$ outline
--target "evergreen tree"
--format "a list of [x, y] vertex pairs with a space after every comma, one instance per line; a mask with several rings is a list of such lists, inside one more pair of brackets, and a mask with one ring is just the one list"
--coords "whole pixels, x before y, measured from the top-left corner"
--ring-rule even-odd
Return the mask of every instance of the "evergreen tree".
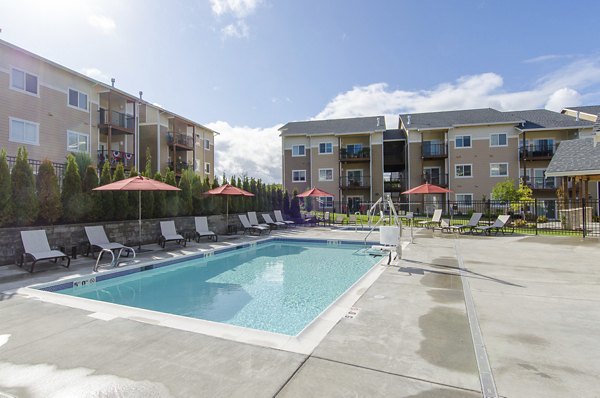
[[84, 171], [86, 171], [88, 167], [88, 166], [92, 165], [92, 163], [91, 156], [86, 152], [77, 152], [72, 155], [75, 157], [75, 161], [78, 167], [78, 170], [80, 174], [80, 177], [83, 179], [85, 175]]
[[293, 195], [293, 199], [291, 200], [290, 209], [290, 216], [293, 218], [300, 218], [300, 208], [299, 199], [297, 196], [298, 193], [297, 190], [294, 190]]
[[98, 176], [96, 168], [90, 164], [85, 171], [82, 182], [83, 199], [86, 211], [84, 218], [89, 221], [95, 221], [100, 218], [101, 210], [101, 193], [92, 190], [98, 186]]
[[193, 211], [192, 182], [194, 173], [191, 169], [189, 170], [184, 170], [180, 179], [179, 183], [179, 187], [181, 190], [179, 193], [179, 214], [186, 216], [191, 215]]
[[[167, 212], [166, 195], [166, 191], [154, 191], [154, 206], [153, 217], [160, 218], [165, 217]], [[163, 180], [161, 173], [157, 171], [154, 176], [154, 180], [162, 182]]]
[[[113, 191], [100, 191], [100, 206], [101, 216], [102, 220], [108, 221], [113, 220], [114, 212], [113, 195]], [[103, 166], [100, 178], [100, 186], [103, 186], [112, 182], [110, 167], [110, 163], [106, 161]]]
[[[154, 210], [155, 204], [155, 196], [154, 192], [150, 191], [146, 191], [141, 193], [142, 203], [142, 214], [143, 218], [151, 218], [155, 217]], [[146, 149], [146, 158], [145, 169], [142, 175], [149, 178], [153, 178], [152, 170], [152, 166], [150, 149], [148, 146]]]
[[61, 216], [62, 212], [61, 196], [58, 181], [52, 162], [48, 160], [44, 160], [40, 166], [39, 166], [36, 185], [39, 203], [39, 217], [41, 221], [48, 224], [52, 224], [58, 220]]
[[13, 222], [13, 208], [11, 194], [11, 180], [10, 171], [7, 160], [5, 148], [2, 148], [0, 152], [0, 226], [6, 226]]
[[75, 157], [70, 154], [67, 157], [67, 164], [63, 180], [63, 184], [61, 196], [64, 218], [68, 222], [76, 222], [81, 221], [82, 215], [84, 214], [85, 206], [82, 200], [82, 183]]
[[204, 206], [204, 192], [205, 192], [203, 180], [195, 173], [192, 180], [192, 192], [193, 214], [196, 215], [203, 215], [204, 213], [203, 204]]
[[[127, 219], [129, 211], [129, 200], [127, 191], [114, 191], [113, 194], [114, 216], [114, 220], [123, 220]], [[119, 162], [116, 167], [113, 177], [113, 182], [119, 181], [125, 179], [124, 168], [123, 164]]]
[[38, 213], [38, 203], [35, 191], [35, 182], [32, 169], [28, 162], [28, 156], [25, 147], [19, 147], [16, 161], [11, 174], [11, 193], [13, 208], [14, 220], [17, 225], [22, 226], [30, 225], [37, 220]]
[[[140, 193], [137, 191], [129, 191], [128, 194], [129, 204], [129, 208], [128, 219], [138, 219], [139, 215], [139, 201]], [[139, 174], [137, 170], [134, 168], [130, 171], [129, 178], [138, 176]], [[143, 210], [144, 200], [143, 191], [142, 194], [142, 212]], [[153, 197], [152, 192], [150, 192], [152, 199], [152, 206], [153, 204]]]
[[283, 195], [282, 202], [282, 206], [281, 208], [283, 213], [287, 215], [291, 214], [290, 213], [290, 204], [289, 195], [287, 191], [288, 190], [286, 190]]
[[[166, 216], [170, 217], [174, 217], [178, 215], [179, 209], [179, 197], [178, 192], [174, 191], [166, 191]], [[170, 169], [166, 174], [164, 183], [174, 186], [177, 186], [174, 172]]]

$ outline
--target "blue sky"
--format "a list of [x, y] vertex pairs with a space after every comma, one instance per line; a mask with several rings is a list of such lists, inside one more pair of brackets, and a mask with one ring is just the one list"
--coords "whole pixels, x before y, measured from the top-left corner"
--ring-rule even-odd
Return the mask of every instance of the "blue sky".
[[217, 141], [217, 173], [245, 173], [271, 181], [280, 181], [281, 155], [277, 128], [286, 121], [384, 114], [390, 127], [397, 127], [397, 113], [471, 108], [491, 106], [501, 110], [543, 108], [558, 110], [565, 105], [600, 104], [600, 53], [596, 34], [600, 4], [594, 1], [409, 1], [301, 0], [98, 1], [55, 1], [5, 0], [0, 3], [0, 38], [107, 83], [114, 76], [118, 87], [132, 93], [144, 90], [144, 98], [222, 132]]

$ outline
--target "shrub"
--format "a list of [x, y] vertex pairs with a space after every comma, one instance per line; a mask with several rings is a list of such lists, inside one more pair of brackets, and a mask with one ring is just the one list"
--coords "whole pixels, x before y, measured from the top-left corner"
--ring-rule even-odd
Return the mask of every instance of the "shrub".
[[[166, 191], [166, 216], [173, 217], [178, 215], [179, 207], [179, 201], [178, 192], [174, 191]], [[174, 172], [170, 169], [166, 174], [164, 183], [175, 186], [177, 186]]]
[[193, 170], [184, 170], [179, 182], [179, 187], [181, 190], [179, 193], [179, 214], [184, 216], [191, 215], [193, 211], [192, 183], [192, 181], [194, 174]]
[[283, 195], [282, 208], [283, 213], [286, 214], [290, 214], [290, 201], [288, 192], [286, 190]]
[[92, 191], [94, 188], [98, 187], [98, 176], [96, 168], [90, 164], [85, 171], [82, 182], [83, 199], [86, 211], [85, 214], [85, 219], [89, 221], [95, 221], [100, 218], [101, 210], [101, 192]]
[[290, 216], [293, 218], [300, 218], [300, 208], [299, 199], [297, 196], [298, 192], [294, 189], [293, 198], [291, 201], [290, 208]]
[[[154, 209], [153, 213], [154, 217], [161, 218], [165, 217], [167, 209], [166, 200], [166, 191], [154, 191]], [[162, 176], [160, 172], [155, 172], [154, 179], [162, 182], [163, 180]]]
[[204, 214], [204, 205], [205, 197], [204, 193], [206, 190], [204, 186], [203, 180], [198, 175], [194, 175], [192, 182], [192, 191], [193, 213], [195, 215], [200, 215]]
[[51, 225], [60, 218], [62, 213], [61, 195], [57, 177], [52, 163], [48, 160], [44, 160], [38, 170], [37, 180], [36, 184], [39, 203], [39, 216], [40, 220]]
[[[140, 192], [132, 191], [128, 191], [128, 198], [129, 202], [128, 217], [130, 219], [139, 219], [139, 204]], [[138, 176], [139, 174], [135, 168], [130, 171], [129, 178]], [[151, 205], [153, 206], [153, 197], [152, 192], [148, 191], [147, 190], [146, 194], [150, 194], [152, 201]], [[142, 213], [144, 206], [144, 192], [142, 192]]]
[[82, 202], [82, 183], [77, 164], [73, 155], [69, 154], [67, 157], [67, 164], [63, 180], [63, 185], [61, 197], [62, 204], [63, 206], [64, 218], [67, 222], [75, 222], [79, 221], [84, 213], [85, 208]]
[[83, 179], [85, 175], [84, 171], [86, 171], [88, 167], [92, 165], [92, 160], [90, 156], [87, 152], [77, 152], [72, 155], [75, 157], [75, 161], [77, 165], [82, 178]]
[[[127, 191], [113, 191], [114, 217], [117, 220], [123, 220], [127, 219], [129, 211], [129, 200]], [[113, 181], [119, 181], [125, 179], [124, 168], [123, 164], [119, 162], [116, 167], [113, 177]]]
[[[113, 220], [114, 209], [113, 198], [113, 191], [100, 191], [100, 206], [101, 218], [108, 221]], [[110, 167], [110, 163], [106, 161], [103, 166], [100, 178], [100, 186], [103, 186], [112, 182]]]
[[0, 152], [0, 226], [5, 226], [13, 222], [13, 208], [11, 194], [11, 176], [6, 156], [6, 152], [3, 148]]
[[[155, 196], [154, 192], [150, 191], [145, 191], [141, 193], [141, 198], [142, 214], [143, 218], [151, 218], [155, 216]], [[149, 178], [153, 178], [152, 171], [151, 154], [149, 146], [146, 149], [146, 158], [145, 169], [142, 175]], [[136, 212], [139, 210], [136, 206]], [[138, 197], [136, 194], [136, 198]]]
[[537, 217], [537, 223], [546, 223], [548, 222], [548, 218], [545, 215], [541, 215]]
[[37, 219], [39, 207], [35, 191], [35, 185], [33, 173], [31, 167], [28, 162], [27, 152], [24, 147], [19, 147], [16, 162], [12, 170], [11, 177], [11, 194], [13, 206], [14, 221], [20, 226], [30, 225]]

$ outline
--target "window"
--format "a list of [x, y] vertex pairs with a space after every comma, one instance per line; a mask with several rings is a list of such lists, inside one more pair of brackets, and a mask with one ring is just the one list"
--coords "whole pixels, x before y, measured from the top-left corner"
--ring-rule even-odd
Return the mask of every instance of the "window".
[[328, 168], [324, 169], [319, 169], [319, 181], [333, 181], [333, 169], [331, 168]]
[[87, 94], [78, 91], [73, 89], [69, 89], [68, 102], [69, 106], [75, 107], [87, 111], [88, 109], [88, 98]]
[[362, 148], [362, 144], [349, 144], [346, 146], [346, 150], [349, 155], [357, 155], [361, 154]]
[[455, 141], [455, 147], [458, 148], [471, 148], [471, 136], [467, 135], [464, 135], [460, 136], [456, 136]]
[[319, 205], [320, 207], [325, 208], [332, 208], [333, 206], [333, 197], [329, 196], [325, 197], [321, 197], [318, 199]]
[[211, 170], [210, 163], [205, 162], [205, 166], [204, 168], [205, 174], [210, 174]]
[[470, 164], [459, 164], [455, 165], [455, 177], [457, 178], [461, 178], [472, 177], [472, 165]]
[[292, 147], [292, 156], [296, 157], [301, 156], [305, 156], [305, 145], [295, 145], [293, 146]]
[[28, 144], [39, 145], [39, 124], [37, 123], [27, 121], [13, 118], [9, 118], [10, 123], [9, 140], [13, 142]]
[[38, 95], [38, 78], [37, 76], [23, 71], [18, 69], [13, 68], [11, 71], [11, 88], [29, 93], [34, 95]]
[[459, 194], [455, 194], [456, 200], [459, 204], [468, 206], [472, 206], [473, 200], [473, 194], [469, 193], [463, 193]]
[[210, 150], [210, 141], [209, 139], [205, 139], [204, 142], [204, 149], [209, 150]]
[[333, 153], [333, 147], [332, 143], [320, 143], [319, 146], [319, 154], [329, 154]]
[[292, 181], [295, 182], [305, 182], [306, 180], [306, 170], [293, 170], [292, 173]]
[[490, 147], [502, 147], [507, 146], [507, 134], [505, 133], [500, 133], [496, 134], [491, 134], [490, 139]]
[[507, 177], [508, 175], [508, 163], [490, 163], [490, 176], [493, 177]]
[[77, 132], [73, 131], [67, 131], [67, 150], [73, 152], [89, 152], [89, 135], [87, 134]]

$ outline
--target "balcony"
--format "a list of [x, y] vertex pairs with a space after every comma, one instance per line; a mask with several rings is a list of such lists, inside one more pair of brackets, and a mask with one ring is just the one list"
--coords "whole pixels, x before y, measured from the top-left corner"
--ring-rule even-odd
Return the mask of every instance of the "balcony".
[[170, 147], [175, 147], [176, 150], [180, 150], [189, 151], [193, 150], [194, 146], [193, 137], [183, 133], [169, 132], [167, 135], [167, 142]]
[[519, 155], [521, 160], [550, 160], [553, 156], [559, 143], [553, 144], [529, 144], [525, 146], [520, 145], [519, 150]]
[[370, 188], [370, 176], [362, 176], [360, 177], [340, 177], [340, 188], [345, 189], [359, 189]]
[[392, 178], [388, 180], [384, 180], [384, 191], [387, 192], [402, 192], [408, 189], [407, 186], [407, 179], [403, 178]]
[[370, 148], [366, 147], [367, 148], [363, 148], [359, 150], [351, 150], [349, 151], [345, 148], [340, 149], [340, 156], [339, 154], [340, 161], [345, 162], [369, 161], [370, 157]]
[[192, 162], [182, 161], [178, 161], [174, 163], [175, 162], [169, 161], [171, 162], [167, 162], [167, 167], [175, 172], [175, 174], [180, 174], [183, 170], [187, 170], [191, 168], [192, 168]]
[[427, 141], [423, 141], [421, 149], [422, 149], [422, 159], [440, 159], [447, 158], [448, 152], [447, 144], [443, 143], [434, 143]]
[[133, 169], [135, 160], [134, 154], [116, 150], [98, 150], [98, 169], [101, 169], [106, 161], [109, 161], [111, 168], [115, 168], [120, 161], [126, 170]]
[[426, 173], [421, 176], [422, 178], [422, 183], [427, 183], [443, 187], [447, 187], [448, 185], [448, 174], [431, 175]]
[[117, 131], [113, 131], [113, 133], [133, 134], [135, 133], [135, 120], [134, 116], [125, 114], [117, 111], [100, 108], [99, 111], [99, 120], [98, 124], [100, 129], [108, 129], [109, 127]]
[[532, 180], [526, 182], [526, 185], [533, 190], [542, 190], [553, 191], [558, 188], [556, 184], [555, 178], [549, 177], [536, 177]]

